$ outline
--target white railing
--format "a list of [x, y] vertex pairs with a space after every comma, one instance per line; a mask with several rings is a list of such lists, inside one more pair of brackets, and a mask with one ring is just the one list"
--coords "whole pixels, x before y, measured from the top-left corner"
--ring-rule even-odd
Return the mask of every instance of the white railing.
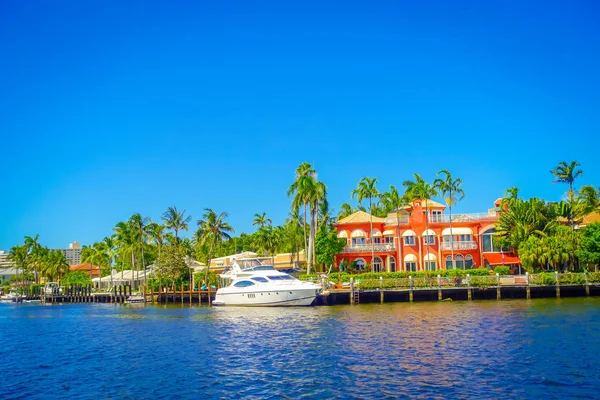
[[477, 242], [473, 241], [454, 241], [453, 243], [449, 242], [442, 242], [441, 245], [441, 249], [444, 250], [468, 250], [477, 249]]
[[[366, 245], [345, 246], [342, 253], [370, 252], [371, 252], [372, 248], [371, 244], [364, 244]], [[375, 252], [387, 251], [391, 251], [395, 250], [395, 245], [391, 244], [376, 244], [372, 247]]]
[[399, 220], [400, 225], [401, 224], [407, 224], [409, 223], [409, 219], [408, 216], [402, 216], [398, 219], [397, 217], [389, 217], [389, 216], [385, 218], [385, 224], [388, 225], [397, 225]]

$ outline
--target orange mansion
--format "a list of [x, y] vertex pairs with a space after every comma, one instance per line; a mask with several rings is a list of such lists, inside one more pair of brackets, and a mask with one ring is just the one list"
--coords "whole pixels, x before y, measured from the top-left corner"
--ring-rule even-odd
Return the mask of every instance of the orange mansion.
[[353, 265], [358, 269], [365, 269], [369, 264], [374, 272], [412, 271], [448, 269], [453, 267], [452, 250], [454, 254], [454, 265], [460, 269], [483, 267], [493, 268], [498, 265], [520, 264], [519, 259], [505, 249], [501, 249], [496, 243], [494, 223], [498, 220], [501, 199], [498, 199], [487, 213], [473, 214], [452, 214], [452, 234], [450, 227], [450, 218], [445, 213], [446, 206], [431, 200], [414, 200], [411, 205], [390, 213], [384, 218], [372, 217], [372, 232], [370, 228], [370, 214], [359, 211], [338, 221], [336, 225], [338, 236], [347, 240], [347, 244], [341, 253], [335, 256], [335, 265]]

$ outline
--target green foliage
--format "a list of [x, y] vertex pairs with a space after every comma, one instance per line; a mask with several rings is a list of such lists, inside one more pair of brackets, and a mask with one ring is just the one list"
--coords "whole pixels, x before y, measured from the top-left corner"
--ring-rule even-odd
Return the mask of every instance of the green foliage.
[[89, 274], [83, 271], [70, 271], [63, 277], [62, 283], [66, 286], [87, 286], [92, 284]]
[[341, 252], [346, 244], [346, 239], [339, 239], [335, 229], [330, 229], [326, 226], [321, 226], [317, 234], [315, 246], [316, 246], [317, 262], [327, 266], [333, 264], [335, 255], [341, 253]]
[[576, 254], [582, 263], [595, 265], [600, 264], [600, 223], [593, 223], [583, 228], [581, 235], [581, 249]]
[[501, 275], [509, 275], [510, 273], [510, 267], [508, 266], [496, 266], [494, 269], [494, 273]]
[[[380, 276], [386, 279], [406, 279], [411, 276], [414, 278], [433, 278], [437, 279], [437, 275], [444, 277], [453, 278], [457, 277], [466, 278], [467, 274], [471, 276], [489, 276], [491, 271], [485, 268], [477, 268], [464, 270], [458, 269], [447, 270], [410, 272], [406, 271], [396, 272], [366, 272], [353, 274], [348, 272], [336, 272], [328, 275], [329, 280], [336, 283], [349, 282], [351, 278], [363, 280], [376, 279], [378, 280]], [[318, 275], [304, 275], [299, 275], [299, 279], [304, 280], [316, 280]]]
[[189, 270], [185, 262], [185, 257], [183, 251], [180, 247], [175, 245], [175, 246], [164, 246], [160, 254], [155, 263], [157, 268], [155, 273], [156, 279], [160, 282], [169, 282], [174, 283], [182, 280], [182, 278], [189, 275]]

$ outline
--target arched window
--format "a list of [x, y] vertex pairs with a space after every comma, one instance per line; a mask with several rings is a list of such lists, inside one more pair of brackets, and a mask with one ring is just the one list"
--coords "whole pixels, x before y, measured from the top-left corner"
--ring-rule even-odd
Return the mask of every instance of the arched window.
[[430, 253], [426, 255], [425, 254], [424, 260], [425, 270], [431, 271], [435, 271], [437, 268], [436, 261], [436, 257], [434, 254]]
[[356, 229], [351, 233], [352, 241], [352, 247], [362, 246], [366, 245], [366, 233], [361, 229]]
[[455, 256], [455, 264], [457, 269], [465, 269], [464, 255], [458, 254], [456, 255]]
[[453, 269], [452, 257], [453, 256], [449, 255], [447, 257], [446, 255], [445, 261], [446, 269]]
[[351, 263], [356, 271], [364, 271], [365, 269], [366, 263], [364, 259], [360, 258], [355, 260]]
[[465, 260], [465, 269], [470, 269], [474, 267], [473, 262], [473, 257], [470, 255], [466, 255]]
[[372, 272], [382, 272], [382, 264], [383, 266], [382, 260], [380, 257], [376, 256], [373, 260]]
[[391, 256], [390, 256], [389, 260], [390, 264], [390, 270], [391, 272], [395, 272], [396, 270], [396, 262], [395, 257]]
[[417, 258], [415, 255], [411, 254], [407, 254], [404, 258], [405, 270], [408, 271], [417, 271]]

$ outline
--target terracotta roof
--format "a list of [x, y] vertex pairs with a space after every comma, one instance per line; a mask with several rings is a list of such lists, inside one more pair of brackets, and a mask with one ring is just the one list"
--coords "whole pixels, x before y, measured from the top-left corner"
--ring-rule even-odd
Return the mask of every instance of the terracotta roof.
[[592, 212], [584, 216], [582, 220], [581, 225], [587, 225], [592, 223], [596, 223], [600, 222], [600, 213], [596, 212]]
[[73, 264], [69, 266], [70, 271], [83, 271], [87, 273], [91, 271], [91, 275], [95, 276], [93, 275], [99, 276], [101, 267], [89, 264]]
[[[370, 214], [363, 211], [358, 211], [338, 221], [336, 224], [361, 223], [370, 223]], [[386, 222], [384, 218], [373, 216], [372, 219], [373, 222], [382, 222], [380, 223]]]

